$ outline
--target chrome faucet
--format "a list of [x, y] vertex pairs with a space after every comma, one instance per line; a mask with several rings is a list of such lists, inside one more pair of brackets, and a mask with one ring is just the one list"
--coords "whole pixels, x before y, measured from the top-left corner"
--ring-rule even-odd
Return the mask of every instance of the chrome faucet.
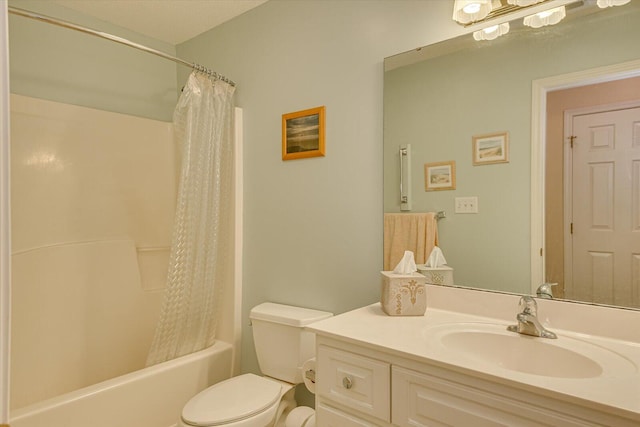
[[537, 303], [531, 296], [522, 296], [519, 302], [519, 307], [522, 311], [516, 315], [518, 323], [519, 324], [508, 326], [507, 330], [522, 334], [545, 338], [556, 339], [557, 335], [543, 327], [537, 318]]

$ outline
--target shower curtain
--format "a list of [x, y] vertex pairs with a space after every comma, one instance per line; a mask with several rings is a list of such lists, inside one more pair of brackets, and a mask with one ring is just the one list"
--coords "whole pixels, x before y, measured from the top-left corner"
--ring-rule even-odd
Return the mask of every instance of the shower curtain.
[[233, 123], [233, 86], [195, 70], [189, 77], [175, 110], [173, 117], [176, 141], [181, 151], [182, 160], [166, 292], [160, 317], [147, 360], [149, 366], [206, 348], [214, 343], [223, 280], [228, 280], [229, 274], [232, 226]]

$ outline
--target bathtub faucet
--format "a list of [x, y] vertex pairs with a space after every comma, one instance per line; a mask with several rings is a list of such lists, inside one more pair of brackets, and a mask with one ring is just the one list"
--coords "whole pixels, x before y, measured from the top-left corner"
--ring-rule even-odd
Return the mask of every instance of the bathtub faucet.
[[516, 317], [519, 324], [508, 326], [507, 330], [522, 334], [545, 338], [556, 339], [557, 335], [553, 332], [549, 331], [541, 324], [537, 318], [537, 303], [531, 296], [522, 296], [519, 302], [519, 307], [521, 311]]

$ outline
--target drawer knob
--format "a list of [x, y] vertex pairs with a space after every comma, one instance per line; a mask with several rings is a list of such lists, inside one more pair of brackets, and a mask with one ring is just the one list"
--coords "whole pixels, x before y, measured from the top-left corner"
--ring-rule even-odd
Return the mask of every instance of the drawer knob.
[[353, 385], [353, 381], [351, 377], [347, 376], [344, 376], [342, 380], [342, 384], [345, 389], [351, 389]]

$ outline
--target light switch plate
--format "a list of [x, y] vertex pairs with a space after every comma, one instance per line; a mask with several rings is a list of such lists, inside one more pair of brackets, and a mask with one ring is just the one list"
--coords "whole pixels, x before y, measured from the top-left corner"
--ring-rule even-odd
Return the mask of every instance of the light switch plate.
[[473, 196], [469, 197], [455, 197], [455, 213], [471, 214], [478, 213], [478, 196]]

